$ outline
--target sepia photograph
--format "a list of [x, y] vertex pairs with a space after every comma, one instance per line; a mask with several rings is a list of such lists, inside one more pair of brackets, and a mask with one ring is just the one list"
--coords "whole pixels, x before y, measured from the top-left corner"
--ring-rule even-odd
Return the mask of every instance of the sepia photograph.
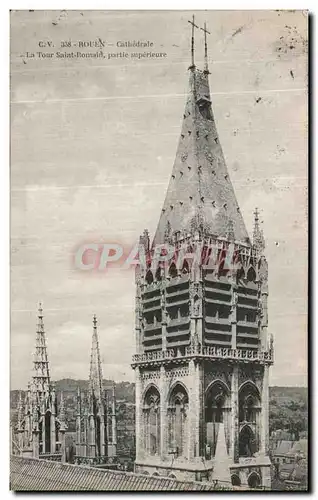
[[10, 491], [127, 491], [229, 491], [309, 491], [308, 454], [308, 10], [10, 10]]

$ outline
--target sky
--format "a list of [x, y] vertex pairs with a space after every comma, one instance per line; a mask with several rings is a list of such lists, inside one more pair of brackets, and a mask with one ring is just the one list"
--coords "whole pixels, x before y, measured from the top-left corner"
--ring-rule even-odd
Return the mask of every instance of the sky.
[[[84, 242], [118, 243], [132, 248], [145, 228], [154, 234], [170, 177], [180, 132], [188, 82], [191, 11], [11, 11], [11, 382], [11, 389], [25, 388], [30, 378], [36, 331], [38, 301], [42, 301], [52, 379], [88, 377], [93, 314], [97, 315], [104, 378], [133, 381], [134, 377], [130, 364], [134, 350], [134, 308], [135, 290], [133, 270], [114, 269], [103, 272], [82, 272], [74, 266], [74, 252]], [[270, 372], [270, 385], [307, 385], [307, 17], [303, 11], [202, 11], [195, 13], [198, 26], [207, 21], [211, 97], [219, 136], [235, 192], [250, 235], [252, 231], [254, 208], [259, 207], [266, 241], [266, 253], [269, 265], [269, 332], [274, 335], [275, 363]], [[74, 50], [61, 48], [61, 42], [96, 41], [106, 41], [105, 58], [58, 59], [55, 53]], [[130, 54], [140, 49], [117, 49], [117, 41], [151, 41], [153, 52], [166, 52], [166, 58], [140, 59], [107, 56], [124, 50]], [[196, 63], [203, 66], [202, 33], [197, 32]], [[54, 53], [53, 57], [38, 57], [38, 51]], [[52, 42], [54, 47], [39, 48], [39, 42]], [[98, 49], [75, 49], [86, 52]]]

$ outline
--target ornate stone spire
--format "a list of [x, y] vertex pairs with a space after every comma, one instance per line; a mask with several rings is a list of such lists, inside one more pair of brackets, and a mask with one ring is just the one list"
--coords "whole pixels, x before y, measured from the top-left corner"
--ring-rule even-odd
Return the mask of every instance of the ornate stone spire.
[[91, 356], [90, 367], [89, 384], [89, 388], [90, 394], [93, 394], [96, 400], [101, 404], [102, 400], [102, 372], [100, 356], [98, 336], [97, 329], [97, 322], [96, 315], [94, 315], [93, 320], [93, 332], [92, 341]]
[[253, 241], [253, 245], [256, 249], [258, 253], [262, 253], [264, 251], [265, 247], [265, 241], [264, 237], [263, 232], [260, 228], [259, 221], [259, 217], [258, 208], [255, 208], [254, 216], [254, 220]]
[[46, 339], [44, 327], [43, 316], [42, 304], [40, 302], [38, 312], [38, 318], [36, 338], [35, 352], [34, 357], [34, 373], [32, 379], [32, 393], [38, 392], [42, 394], [47, 390], [50, 385], [50, 380], [49, 365], [47, 351]]
[[[171, 238], [176, 231], [182, 234], [193, 234], [193, 227], [200, 223], [208, 235], [219, 237], [226, 237], [228, 219], [232, 220], [235, 241], [250, 244], [249, 237], [236, 198], [224, 157], [218, 134], [212, 109], [208, 77], [209, 73], [207, 65], [207, 47], [206, 45], [204, 71], [200, 70], [192, 64], [189, 76], [189, 90], [184, 112], [181, 133], [173, 169], [166, 196], [154, 239], [153, 244], [161, 244], [166, 242], [168, 232]], [[205, 44], [207, 31], [204, 27]], [[192, 31], [196, 26], [192, 21]]]

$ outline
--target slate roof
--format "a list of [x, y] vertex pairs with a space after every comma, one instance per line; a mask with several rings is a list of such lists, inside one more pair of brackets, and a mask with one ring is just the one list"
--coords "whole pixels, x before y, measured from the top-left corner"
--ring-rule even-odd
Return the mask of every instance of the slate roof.
[[300, 439], [299, 441], [295, 442], [287, 454], [289, 455], [293, 455], [301, 453], [305, 455], [307, 454], [308, 448], [308, 440], [306, 439]]
[[274, 456], [279, 455], [285, 455], [289, 452], [292, 447], [293, 443], [293, 441], [282, 440], [278, 442], [276, 450], [274, 452]]
[[212, 109], [208, 77], [207, 73], [195, 68], [190, 71], [189, 92], [185, 108], [179, 143], [171, 177], [153, 244], [161, 244], [169, 240], [173, 232], [192, 233], [192, 229], [202, 225], [208, 234], [218, 237], [226, 237], [229, 224], [233, 224], [234, 239], [249, 245], [250, 241], [228, 172], [218, 134]]
[[57, 462], [17, 456], [11, 456], [10, 461], [10, 489], [14, 491], [133, 491], [210, 491], [215, 490], [213, 483], [195, 482], [184, 482], [169, 478], [148, 476], [139, 474], [117, 471], [103, 470], [80, 465], [64, 464]]

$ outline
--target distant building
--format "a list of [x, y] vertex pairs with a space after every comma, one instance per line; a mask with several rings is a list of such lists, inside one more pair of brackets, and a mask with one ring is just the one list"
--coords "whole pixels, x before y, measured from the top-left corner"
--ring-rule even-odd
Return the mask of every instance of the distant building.
[[116, 411], [115, 386], [113, 385], [110, 401], [107, 392], [103, 390], [103, 380], [98, 337], [96, 316], [94, 316], [89, 380], [89, 387], [87, 393], [81, 392], [78, 388], [77, 403], [76, 426], [76, 452], [74, 460], [76, 464], [86, 464], [94, 466], [109, 467], [116, 467], [117, 461], [117, 434]]
[[25, 456], [29, 456], [37, 458], [44, 458], [64, 462], [66, 458], [65, 451], [65, 435], [66, 427], [63, 394], [61, 393], [58, 410], [58, 402], [54, 384], [51, 382], [43, 317], [43, 311], [40, 303], [38, 314], [38, 319], [35, 350], [33, 363], [34, 367], [32, 382], [28, 384], [28, 388], [24, 400], [20, 392], [17, 413], [17, 424], [12, 435], [13, 444], [12, 449], [13, 453]]

